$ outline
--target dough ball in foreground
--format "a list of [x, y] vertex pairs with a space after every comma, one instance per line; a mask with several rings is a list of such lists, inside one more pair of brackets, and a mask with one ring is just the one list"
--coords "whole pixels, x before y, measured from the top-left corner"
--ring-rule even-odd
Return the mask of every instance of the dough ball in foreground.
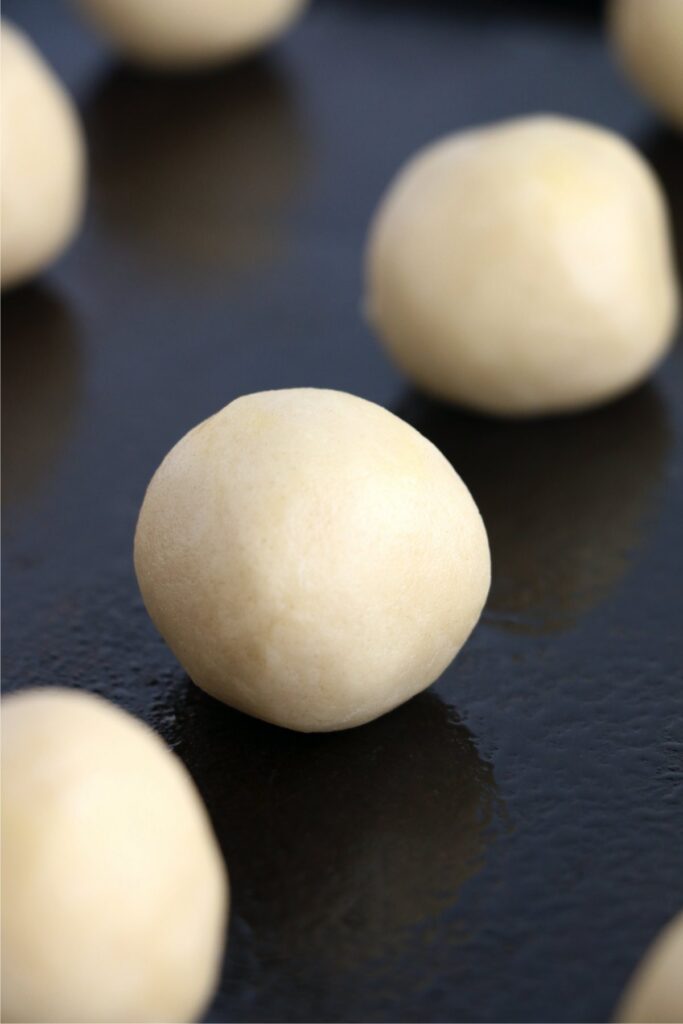
[[683, 1], [674, 0], [612, 0], [609, 10], [609, 31], [617, 56], [625, 71], [643, 93], [664, 115], [683, 129]]
[[220, 968], [229, 890], [223, 862], [203, 804], [182, 764], [150, 729], [104, 700], [74, 690], [46, 689], [25, 691], [2, 700], [2, 1020], [10, 1022], [108, 1022], [190, 1022], [197, 1017], [212, 994]]
[[366, 305], [369, 318], [397, 364], [425, 390], [485, 413], [516, 416], [566, 412], [596, 405], [632, 388], [650, 372], [670, 344], [679, 310], [666, 207], [659, 186], [646, 163], [628, 143], [608, 131], [581, 122], [540, 115], [459, 133], [430, 146], [411, 160], [390, 188], [372, 226], [368, 248]]
[[79, 6], [95, 27], [132, 61], [161, 68], [195, 68], [238, 59], [268, 44], [287, 29], [303, 10], [308, 0], [77, 0]]
[[241, 397], [191, 431], [171, 450], [152, 479], [140, 513], [135, 542], [135, 565], [142, 594], [152, 620], [195, 682], [213, 696], [256, 717], [300, 731], [325, 731], [360, 725], [397, 706], [433, 682], [457, 654], [479, 618], [490, 584], [490, 559], [485, 526], [466, 487], [441, 453], [414, 429], [381, 407], [347, 393], [308, 388], [265, 392]]
[[28, 38], [16, 28], [3, 20], [0, 32], [1, 62], [1, 125], [2, 147], [1, 160], [2, 286], [15, 285], [37, 273], [57, 257], [72, 239], [80, 223], [83, 211], [85, 186], [85, 148], [79, 119], [71, 99]]
[[683, 1019], [683, 911], [664, 928], [648, 951], [629, 982], [618, 1008], [615, 1019], [622, 1024], [679, 1024]]

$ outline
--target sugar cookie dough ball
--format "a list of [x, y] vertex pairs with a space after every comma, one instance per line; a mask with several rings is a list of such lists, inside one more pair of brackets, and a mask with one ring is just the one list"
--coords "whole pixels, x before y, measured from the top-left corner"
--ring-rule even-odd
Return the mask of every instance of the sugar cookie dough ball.
[[302, 731], [325, 731], [360, 725], [398, 705], [432, 683], [453, 659], [477, 622], [489, 588], [490, 564], [486, 531], [467, 488], [441, 453], [414, 429], [384, 409], [347, 393], [308, 388], [265, 392], [241, 397], [188, 433], [166, 457], [150, 483], [139, 518], [135, 542], [135, 565], [143, 597], [152, 620], [195, 682], [213, 696], [267, 721]]
[[173, 68], [193, 68], [234, 60], [265, 46], [285, 31], [302, 11], [308, 0], [77, 0], [79, 6], [97, 29], [132, 60], [145, 65]]
[[629, 982], [618, 1008], [615, 1019], [622, 1024], [679, 1024], [683, 1019], [683, 911], [664, 928], [648, 951]]
[[628, 143], [609, 132], [585, 123], [540, 115], [460, 133], [433, 144], [410, 161], [389, 189], [376, 217], [369, 239], [366, 306], [369, 318], [399, 366], [426, 391], [488, 413], [518, 416], [570, 411], [597, 404], [624, 392], [643, 379], [667, 350], [677, 318], [677, 295], [666, 211], [662, 194], [648, 166]]
[[626, 72], [647, 98], [679, 127], [683, 128], [683, 0], [613, 0], [609, 9], [609, 29], [617, 55]]
[[14, 285], [37, 273], [58, 256], [71, 240], [80, 222], [83, 210], [85, 166], [84, 143], [78, 116], [70, 98], [28, 38], [4, 20], [0, 32], [2, 97], [1, 135], [2, 139], [1, 168], [2, 286]]
[[228, 891], [224, 865], [205, 810], [184, 767], [148, 727], [101, 699], [75, 690], [47, 689], [26, 691], [2, 700], [2, 1020], [10, 1022], [69, 1022], [188, 1022], [196, 1018], [213, 992], [222, 955]]

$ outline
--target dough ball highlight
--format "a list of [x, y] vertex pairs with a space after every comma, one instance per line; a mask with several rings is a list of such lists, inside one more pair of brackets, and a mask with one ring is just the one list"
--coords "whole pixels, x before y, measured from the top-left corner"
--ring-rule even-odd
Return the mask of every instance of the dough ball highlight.
[[236, 60], [266, 46], [287, 30], [304, 9], [308, 0], [77, 0], [78, 5], [97, 30], [132, 61], [158, 68], [191, 69]]
[[1, 66], [1, 121], [2, 151], [1, 156], [2, 288], [15, 285], [35, 275], [56, 258], [72, 239], [82, 219], [85, 188], [85, 149], [79, 117], [71, 99], [29, 39], [15, 27], [3, 20], [0, 29]]
[[185, 768], [148, 727], [100, 698], [74, 690], [52, 689], [26, 690], [2, 700], [2, 1020], [9, 1022], [43, 1022], [77, 1024], [81, 1022], [188, 1022], [196, 1019], [212, 994], [220, 967], [228, 903], [228, 883], [223, 861], [203, 805]]
[[424, 390], [476, 410], [497, 415], [526, 416], [573, 411], [600, 404], [630, 389], [645, 378], [668, 349], [677, 322], [678, 298], [667, 211], [660, 188], [647, 164], [629, 143], [602, 128], [560, 117], [535, 116], [459, 133], [433, 144], [410, 161], [390, 187], [371, 228], [367, 257], [366, 309], [368, 317], [396, 364]]
[[486, 528], [466, 487], [441, 453], [412, 427], [377, 405], [346, 393], [305, 388], [257, 393], [239, 398], [189, 432], [167, 455], [149, 485], [140, 514], [135, 541], [135, 564], [142, 595], [150, 616], [194, 681], [211, 695], [243, 711], [276, 724], [303, 731], [326, 731], [359, 725], [377, 717], [429, 686], [454, 658], [478, 620], [490, 586], [490, 562]]
[[648, 951], [629, 982], [619, 1005], [615, 1019], [620, 1024], [679, 1024], [683, 1019], [683, 911], [664, 928]]
[[683, 3], [678, 0], [612, 0], [609, 10], [608, 25], [613, 46], [620, 64], [638, 89], [672, 122], [683, 129]]

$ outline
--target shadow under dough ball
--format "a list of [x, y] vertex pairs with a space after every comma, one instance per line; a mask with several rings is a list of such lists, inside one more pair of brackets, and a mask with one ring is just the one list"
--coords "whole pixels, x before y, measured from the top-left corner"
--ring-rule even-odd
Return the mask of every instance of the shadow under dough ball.
[[467, 489], [442, 454], [413, 428], [375, 404], [341, 392], [305, 388], [258, 393], [239, 398], [188, 433], [165, 458], [148, 487], [135, 534], [135, 566], [144, 602], [154, 623], [195, 682], [213, 696], [267, 721], [302, 731], [326, 731], [363, 724], [384, 713], [430, 685], [451, 662], [478, 621], [490, 584], [490, 559], [485, 526]]
[[375, 217], [368, 242], [366, 304], [368, 317], [395, 361], [418, 386], [438, 396], [489, 414], [516, 416], [569, 412], [600, 404], [634, 387], [649, 374], [670, 345], [679, 311], [667, 209], [660, 187], [647, 164], [630, 144], [613, 133], [587, 123], [559, 117], [538, 115], [462, 132], [429, 146], [409, 162], [392, 184]]
[[23, 691], [2, 701], [2, 1019], [13, 1022], [91, 1022], [188, 1022], [196, 1019], [213, 993], [221, 963], [229, 895], [224, 864], [205, 809], [184, 766], [145, 725], [100, 698], [80, 691], [53, 688]]
[[421, 930], [443, 911], [456, 906], [462, 886], [482, 868], [490, 842], [512, 826], [489, 762], [478, 754], [476, 740], [454, 713], [434, 693], [424, 693], [379, 719], [357, 729], [322, 735], [305, 735], [272, 727], [218, 705], [192, 686], [187, 688], [174, 708], [178, 751], [200, 786], [230, 868], [239, 918], [246, 921], [260, 957], [270, 965], [271, 977], [281, 972], [304, 983], [312, 977], [329, 991], [348, 983], [348, 970], [394, 975], [398, 958], [433, 938]]
[[[2, 305], [3, 344], [2, 349], [2, 474], [4, 514], [8, 516], [8, 506], [21, 505], [35, 496], [52, 476], [63, 455], [78, 419], [83, 396], [83, 354], [78, 317], [63, 296], [37, 285], [31, 285], [16, 290], [4, 297]], [[5, 520], [7, 526], [12, 517]]]
[[262, 57], [222, 71], [193, 75], [152, 76], [118, 66], [100, 78], [84, 109], [93, 165], [92, 214], [137, 274], [157, 267], [184, 287], [214, 281], [229, 282], [232, 277], [267, 267], [287, 245], [286, 215], [307, 173], [308, 145], [306, 118], [295, 83], [280, 66]]
[[487, 607], [488, 622], [499, 628], [523, 633], [546, 634], [568, 629], [602, 601], [621, 580], [655, 521], [672, 441], [667, 406], [650, 384], [616, 402], [583, 415], [558, 417], [545, 421], [504, 421], [467, 414], [414, 393], [407, 396], [396, 411], [436, 445], [466, 482], [486, 523], [494, 571]]
[[77, 5], [96, 28], [133, 62], [157, 68], [190, 69], [233, 61], [261, 48], [284, 32], [303, 10], [307, 0], [77, 0]]

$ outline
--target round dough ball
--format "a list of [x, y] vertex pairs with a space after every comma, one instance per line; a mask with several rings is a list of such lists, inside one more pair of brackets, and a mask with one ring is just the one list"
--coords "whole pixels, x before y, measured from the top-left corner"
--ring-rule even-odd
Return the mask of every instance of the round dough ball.
[[617, 1011], [615, 1019], [623, 1024], [679, 1024], [683, 1019], [683, 911], [664, 928], [648, 951], [628, 984]]
[[2, 230], [1, 255], [1, 286], [14, 285], [36, 274], [57, 257], [72, 239], [82, 219], [85, 187], [85, 149], [78, 115], [70, 98], [28, 38], [4, 20], [0, 29], [2, 94], [1, 213]]
[[235, 60], [263, 47], [285, 31], [302, 11], [308, 0], [78, 0], [79, 6], [97, 29], [133, 61], [159, 68], [194, 68]]
[[441, 453], [414, 429], [378, 405], [341, 392], [303, 388], [242, 396], [188, 433], [167, 456], [150, 483], [139, 518], [135, 542], [135, 565], [142, 594], [150, 616], [194, 681], [211, 695], [264, 720], [302, 731], [325, 731], [360, 725], [397, 706], [432, 683], [453, 659], [479, 618], [490, 584], [490, 559], [485, 527], [466, 487]]
[[515, 120], [450, 136], [419, 153], [398, 176], [380, 207], [368, 241], [367, 314], [399, 366], [425, 390], [483, 412], [514, 416], [567, 412], [598, 404], [631, 388], [648, 374], [670, 344], [677, 317], [678, 301], [667, 215], [661, 191], [646, 163], [626, 141], [603, 129], [560, 117], [540, 116]]
[[25, 691], [2, 701], [2, 1019], [11, 1022], [170, 1022], [195, 1020], [212, 994], [219, 972], [227, 910], [228, 890], [224, 864], [206, 812], [184, 767], [149, 728], [102, 699], [74, 690], [48, 689]]
[[609, 9], [609, 30], [618, 57], [626, 72], [648, 99], [679, 127], [683, 128], [683, 1], [675, 0], [613, 0]]

